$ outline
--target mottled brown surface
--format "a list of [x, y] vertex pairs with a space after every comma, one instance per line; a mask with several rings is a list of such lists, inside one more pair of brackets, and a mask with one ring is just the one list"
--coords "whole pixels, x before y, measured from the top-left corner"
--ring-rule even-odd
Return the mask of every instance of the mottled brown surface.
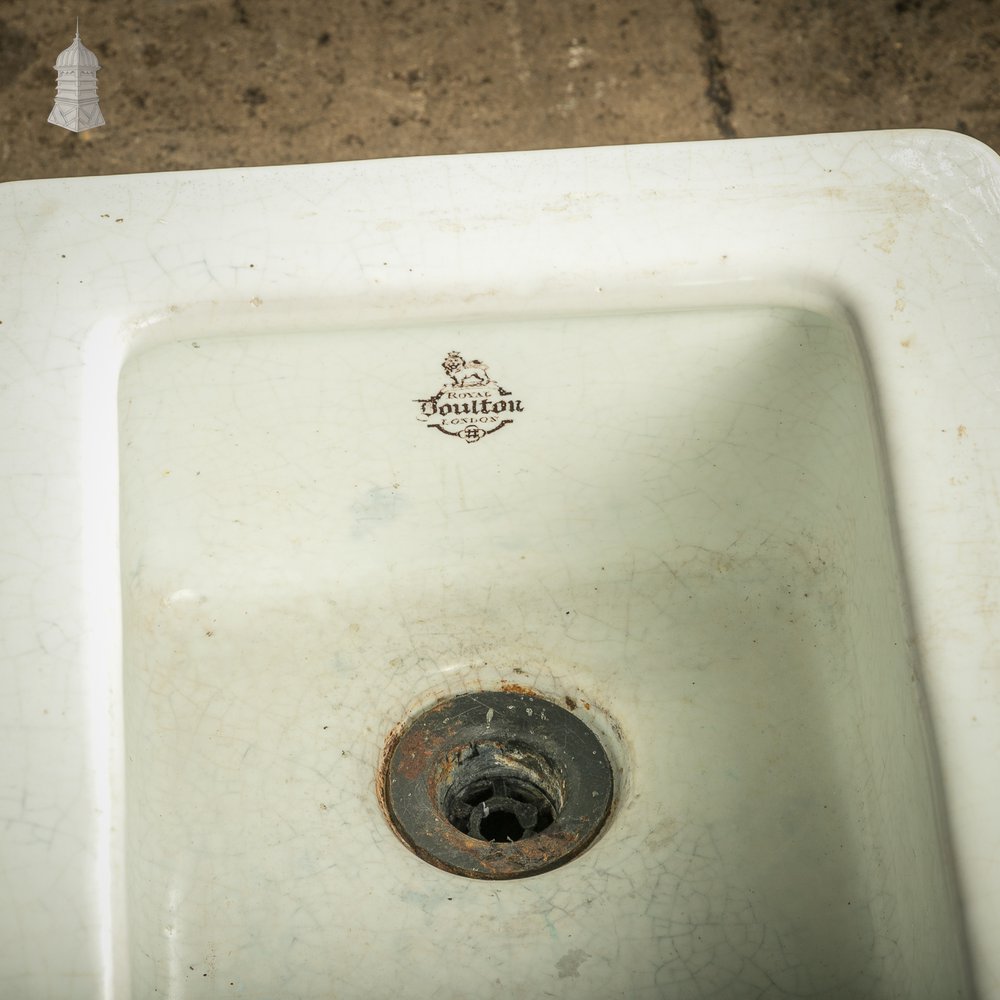
[[[70, 5], [54, 0], [0, 1], [0, 176], [4, 179], [338, 160], [408, 155], [919, 126], [963, 130], [1000, 149], [1000, 0], [770, 0], [463, 0], [341, 0], [330, 2], [247, 0], [80, 0]], [[82, 40], [101, 58], [100, 95], [107, 126], [78, 136], [45, 123], [54, 95], [54, 57], [72, 41], [75, 16], [80, 15]]]

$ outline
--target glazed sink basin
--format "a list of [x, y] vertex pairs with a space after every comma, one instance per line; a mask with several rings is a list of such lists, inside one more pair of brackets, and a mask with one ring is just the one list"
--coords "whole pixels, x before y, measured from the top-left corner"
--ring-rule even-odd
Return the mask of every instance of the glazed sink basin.
[[[129, 916], [132, 983], [140, 995], [214, 996], [230, 980], [251, 995], [324, 996], [334, 980], [347, 995], [365, 996], [373, 973], [334, 945], [345, 937], [393, 982], [410, 981], [413, 996], [465, 996], [469, 984], [452, 970], [488, 966], [497, 992], [604, 997], [730, 995], [895, 996], [903, 983], [930, 983], [936, 996], [962, 985], [960, 939], [917, 704], [900, 583], [860, 355], [847, 321], [802, 310], [753, 307], [368, 331], [191, 338], [142, 352], [126, 365], [120, 386]], [[566, 867], [514, 885], [465, 881], [428, 866], [395, 842], [372, 792], [382, 742], [394, 723], [446, 693], [520, 686], [614, 719], [623, 738], [625, 789], [602, 841]], [[414, 403], [452, 347], [468, 345], [515, 389], [524, 411], [494, 434], [471, 443], [420, 424]], [[904, 953], [901, 936], [926, 942], [922, 953]], [[447, 942], [451, 966], [426, 942]]]
[[[501, 997], [1000, 997], [1000, 814], [991, 788], [1000, 762], [997, 633], [998, 548], [1000, 171], [990, 150], [947, 132], [899, 132], [18, 183], [4, 188], [8, 265], [2, 294], [4, 454], [4, 892], [0, 978], [22, 997]], [[568, 864], [524, 879], [470, 880], [427, 864], [392, 832], [380, 796], [380, 771], [396, 728], [444, 697], [484, 690], [533, 694], [566, 707], [598, 734], [614, 766], [614, 807], [598, 838]]]

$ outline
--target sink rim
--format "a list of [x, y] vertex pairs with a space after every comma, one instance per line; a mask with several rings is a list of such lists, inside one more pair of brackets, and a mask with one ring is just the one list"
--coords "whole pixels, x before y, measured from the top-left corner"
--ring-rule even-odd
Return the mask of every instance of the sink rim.
[[[24, 907], [60, 891], [83, 932], [72, 943], [56, 938], [41, 964], [17, 957], [43, 983], [87, 969], [79, 995], [127, 993], [122, 955], [120, 606], [117, 601], [117, 378], [127, 356], [193, 322], [272, 329], [276, 304], [305, 301], [300, 321], [315, 318], [317, 305], [347, 313], [353, 325], [454, 317], [672, 307], [731, 299], [845, 309], [860, 332], [879, 406], [925, 693], [934, 728], [978, 988], [984, 997], [1000, 997], [1000, 958], [990, 953], [1000, 927], [1000, 808], [988, 793], [999, 750], [988, 735], [1000, 730], [997, 672], [988, 670], [1000, 603], [994, 569], [1000, 555], [1000, 500], [993, 476], [1000, 463], [999, 413], [988, 392], [1000, 368], [998, 265], [1000, 258], [1000, 159], [976, 140], [943, 131], [905, 131], [464, 156], [9, 183], [0, 210], [14, 237], [4, 248], [2, 404], [6, 418], [4, 601], [28, 610], [8, 636], [9, 681], [20, 696], [3, 699], [6, 760], [22, 762], [22, 784], [52, 831], [45, 855], [29, 838], [15, 847]], [[53, 644], [47, 607], [70, 608], [57, 624], [64, 642]], [[14, 799], [14, 826], [28, 821]], [[258, 216], [249, 229], [241, 214], [247, 207]], [[235, 223], [237, 240], [217, 236]], [[42, 703], [61, 706], [42, 718]]]

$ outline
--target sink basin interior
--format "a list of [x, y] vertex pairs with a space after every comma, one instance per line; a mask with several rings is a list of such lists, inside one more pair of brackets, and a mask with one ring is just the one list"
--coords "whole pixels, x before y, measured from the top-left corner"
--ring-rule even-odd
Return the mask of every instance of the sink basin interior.
[[[131, 357], [119, 385], [130, 965], [136, 995], [294, 997], [367, 996], [373, 969], [408, 996], [739, 997], [958, 996], [967, 990], [958, 910], [920, 698], [874, 401], [856, 331], [842, 314], [752, 306], [652, 313], [229, 336], [202, 329]], [[521, 686], [565, 703], [621, 744], [619, 801], [601, 839], [565, 868], [510, 883], [471, 881], [423, 864], [396, 839], [380, 812], [374, 784], [384, 743], [393, 727], [448, 693]], [[510, 424], [475, 442], [440, 433], [423, 419], [420, 405], [446, 381], [441, 363], [452, 350], [478, 360], [521, 407]], [[448, 940], [451, 965], [426, 943]]]

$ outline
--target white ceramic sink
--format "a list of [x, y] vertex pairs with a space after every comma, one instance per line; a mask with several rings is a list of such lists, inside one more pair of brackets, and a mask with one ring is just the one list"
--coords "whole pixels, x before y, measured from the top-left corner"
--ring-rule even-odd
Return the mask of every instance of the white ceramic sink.
[[[1000, 493], [1000, 172], [994, 153], [957, 134], [913, 131], [16, 183], [3, 188], [2, 387], [2, 678], [0, 995], [23, 997], [707, 997], [1000, 997], [1000, 811], [994, 790], [1000, 761]], [[393, 728], [445, 696], [480, 690], [531, 691], [572, 709], [602, 739], [616, 768], [616, 804], [599, 839], [568, 865], [526, 879], [487, 882], [444, 872], [413, 855], [388, 826], [375, 786]]]

